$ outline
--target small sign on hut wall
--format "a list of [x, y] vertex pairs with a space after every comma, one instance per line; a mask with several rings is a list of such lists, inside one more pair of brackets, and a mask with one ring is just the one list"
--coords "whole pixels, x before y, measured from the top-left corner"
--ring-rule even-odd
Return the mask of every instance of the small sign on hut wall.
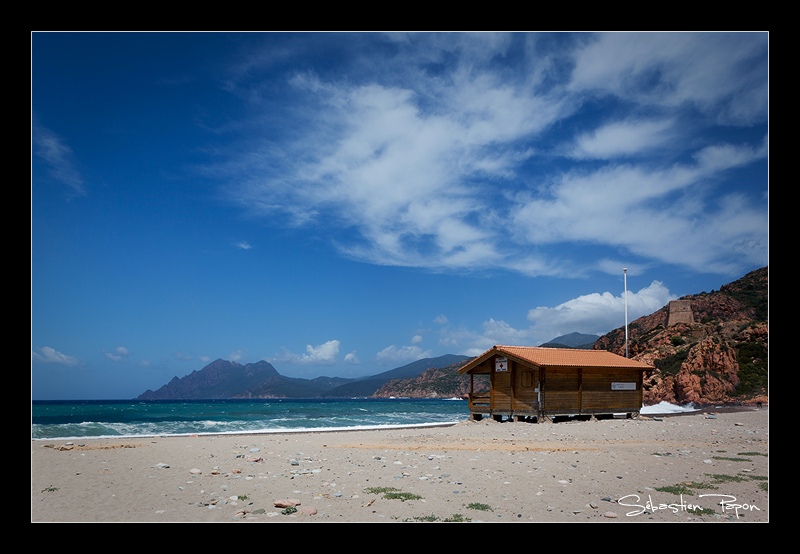
[[495, 372], [503, 372], [508, 371], [508, 361], [506, 357], [497, 357], [495, 360]]
[[636, 390], [636, 382], [611, 382], [611, 390]]

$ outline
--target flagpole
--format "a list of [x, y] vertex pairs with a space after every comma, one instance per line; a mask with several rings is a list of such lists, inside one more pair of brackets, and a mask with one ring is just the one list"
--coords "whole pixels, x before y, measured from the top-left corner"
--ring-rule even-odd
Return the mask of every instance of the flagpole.
[[625, 357], [628, 358], [629, 357], [628, 342], [628, 314], [627, 291], [627, 268], [623, 268], [624, 278], [624, 295], [625, 317]]

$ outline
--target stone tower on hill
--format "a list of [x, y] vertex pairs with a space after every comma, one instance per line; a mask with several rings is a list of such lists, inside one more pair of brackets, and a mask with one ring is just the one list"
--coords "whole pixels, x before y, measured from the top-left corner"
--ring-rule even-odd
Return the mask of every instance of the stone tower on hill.
[[669, 302], [669, 306], [668, 327], [678, 323], [694, 324], [693, 313], [692, 314], [691, 302], [688, 300], [674, 300]]

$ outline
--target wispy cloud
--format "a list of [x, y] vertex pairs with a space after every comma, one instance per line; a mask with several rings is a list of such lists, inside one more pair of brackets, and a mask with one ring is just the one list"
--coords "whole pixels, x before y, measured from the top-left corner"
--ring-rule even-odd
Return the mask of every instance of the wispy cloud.
[[121, 361], [127, 358], [131, 355], [127, 348], [119, 346], [111, 351], [104, 352], [104, 356], [108, 359], [116, 362]]
[[52, 178], [68, 187], [72, 196], [82, 196], [86, 194], [84, 179], [76, 168], [76, 164], [73, 153], [69, 146], [65, 144], [63, 140], [53, 132], [34, 120], [31, 129], [33, 152], [45, 165]]
[[[751, 264], [766, 264], [766, 224], [763, 207], [749, 204], [734, 191], [717, 190], [712, 184], [731, 171], [766, 158], [762, 145], [699, 140], [704, 129], [682, 124], [683, 109], [696, 109], [706, 114], [706, 126], [766, 121], [765, 87], [745, 104], [737, 92], [767, 78], [762, 65], [752, 61], [767, 54], [764, 35], [649, 34], [603, 33], [596, 35], [542, 37], [535, 35], [484, 37], [488, 50], [477, 55], [474, 37], [429, 35], [389, 36], [405, 46], [397, 60], [381, 60], [387, 70], [360, 77], [354, 60], [348, 80], [309, 71], [293, 74], [287, 83], [294, 99], [304, 98], [305, 117], [315, 124], [296, 128], [293, 140], [282, 148], [255, 136], [252, 153], [228, 161], [238, 176], [228, 194], [248, 210], [266, 216], [288, 212], [290, 225], [311, 226], [323, 220], [339, 228], [330, 239], [346, 256], [376, 264], [421, 267], [436, 271], [490, 269], [500, 264], [526, 274], [573, 276], [595, 268], [606, 251], [575, 260], [539, 247], [577, 240], [624, 250], [641, 258], [734, 275]], [[616, 109], [605, 112], [594, 127], [575, 133], [554, 133], [589, 102], [616, 101]], [[572, 50], [559, 55], [562, 62], [571, 55], [574, 69], [553, 79], [545, 40], [572, 41]], [[536, 52], [527, 63], [531, 73], [510, 75], [495, 54], [509, 55], [513, 45], [515, 57]], [[543, 166], [538, 179], [522, 181], [520, 168], [531, 163]], [[631, 231], [644, 224], [663, 231], [644, 234]], [[562, 166], [560, 156], [592, 163]], [[699, 218], [698, 204], [711, 213]], [[733, 217], [743, 225], [726, 225]]]
[[[575, 241], [620, 246], [637, 255], [667, 263], [687, 266], [699, 271], [711, 271], [723, 274], [736, 274], [743, 265], [765, 264], [768, 224], [766, 211], [735, 192], [726, 193], [698, 185], [714, 179], [714, 173], [736, 167], [757, 159], [761, 149], [731, 148], [725, 145], [716, 145], [710, 149], [727, 155], [699, 154], [699, 164], [679, 164], [654, 170], [629, 164], [608, 166], [591, 172], [573, 171], [563, 174], [547, 193], [520, 195], [511, 211], [515, 230], [530, 244], [555, 244]], [[748, 238], [755, 238], [754, 248], [744, 251], [735, 250], [734, 245], [741, 244]], [[636, 229], [649, 229], [648, 233], [638, 233]]]
[[377, 353], [376, 358], [379, 364], [383, 364], [409, 362], [430, 357], [432, 355], [430, 350], [423, 349], [415, 345], [400, 346], [390, 345]]
[[39, 349], [39, 351], [32, 350], [32, 361], [42, 363], [51, 363], [71, 366], [75, 366], [79, 364], [79, 360], [76, 358], [62, 353], [48, 346], [44, 346]]
[[678, 107], [685, 104], [701, 110], [721, 124], [746, 125], [766, 120], [768, 88], [767, 64], [763, 63], [766, 55], [767, 37], [765, 33], [689, 33], [602, 33], [595, 35], [581, 48], [576, 50], [575, 63], [569, 88], [575, 92], [586, 93], [597, 91], [645, 106]]
[[649, 155], [656, 149], [666, 149], [672, 151], [668, 144], [675, 138], [675, 132], [672, 128], [674, 122], [670, 120], [626, 120], [607, 124], [588, 132], [583, 133], [576, 138], [574, 148], [566, 155], [579, 159], [585, 158], [594, 159], [610, 159], [622, 157], [641, 157]]

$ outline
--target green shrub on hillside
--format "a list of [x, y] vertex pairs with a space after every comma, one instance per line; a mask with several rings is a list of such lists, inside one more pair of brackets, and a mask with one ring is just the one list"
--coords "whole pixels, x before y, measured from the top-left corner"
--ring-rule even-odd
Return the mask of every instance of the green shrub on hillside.
[[664, 374], [669, 375], [676, 375], [679, 371], [683, 362], [685, 361], [688, 356], [688, 350], [677, 351], [675, 354], [654, 361], [654, 365]]
[[736, 349], [737, 360], [739, 364], [739, 370], [738, 374], [740, 382], [737, 388], [737, 392], [744, 395], [751, 394], [755, 394], [763, 391], [766, 392], [768, 381], [768, 354], [766, 346], [762, 343], [758, 342], [745, 342], [737, 345]]

